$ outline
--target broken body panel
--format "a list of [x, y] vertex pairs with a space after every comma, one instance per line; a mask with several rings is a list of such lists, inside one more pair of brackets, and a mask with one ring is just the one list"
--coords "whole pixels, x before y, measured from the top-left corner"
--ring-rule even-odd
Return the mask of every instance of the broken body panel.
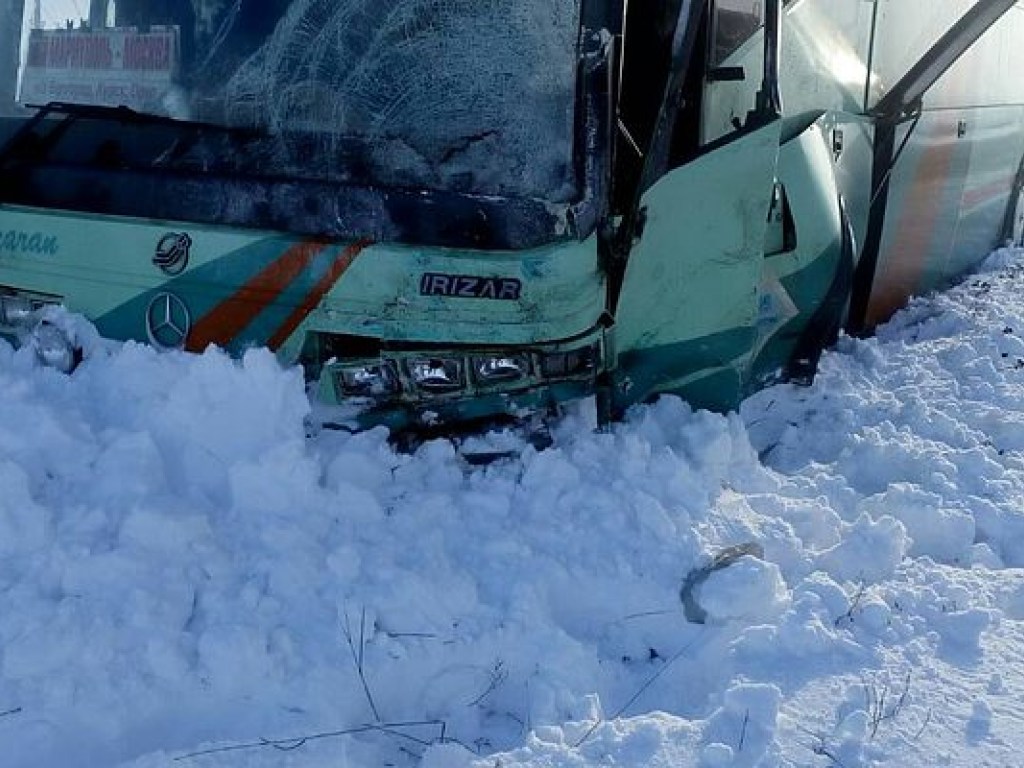
[[[385, 44], [363, 68], [381, 70], [367, 82], [318, 82], [336, 49], [366, 57], [316, 2], [281, 3], [278, 19], [215, 56], [197, 57], [211, 31], [248, 28], [223, 2], [189, 2], [184, 16], [140, 2], [99, 7], [90, 28], [0, 34], [0, 62], [19, 62], [10, 47], [32, 39], [20, 73], [22, 94], [45, 92], [48, 66], [90, 93], [90, 105], [61, 103], [0, 121], [0, 294], [36, 302], [58, 301], [91, 319], [105, 336], [198, 351], [212, 343], [234, 351], [261, 344], [305, 368], [322, 401], [339, 405], [338, 421], [404, 427], [522, 415], [595, 394], [603, 418], [662, 392], [681, 394], [696, 406], [729, 409], [752, 390], [782, 378], [804, 380], [838, 331], [870, 329], [912, 295], [943, 285], [1012, 233], [1024, 153], [1024, 88], [1005, 75], [1024, 66], [1024, 4], [943, 0], [925, 24], [897, 0], [665, 2], [656, 9], [614, 1], [454, 4], [435, 20], [436, 4], [405, 2], [376, 20], [379, 41], [400, 30], [408, 43], [434, 46], [427, 73], [401, 68], [394, 78], [379, 61], [393, 55]], [[123, 104], [96, 96], [96, 79], [134, 80], [123, 56], [101, 57], [91, 73], [73, 67], [78, 48], [159, 46], [162, 38], [171, 53], [133, 60], [151, 68], [146, 83], [170, 82], [162, 99]], [[408, 105], [406, 91], [432, 77], [462, 92], [436, 106], [438, 126], [426, 125], [431, 105]], [[499, 19], [515, 42], [480, 74], [469, 65], [488, 54], [486, 23]], [[254, 85], [260, 72], [289, 104], [263, 108]], [[303, 20], [316, 17], [328, 37], [296, 41]], [[359, 99], [357, 107], [323, 93], [328, 85]], [[211, 84], [199, 64], [227, 74]], [[16, 15], [22, 6], [8, 0], [0, 11]], [[481, 76], [477, 89], [454, 81]], [[556, 30], [538, 41], [535, 28]]]

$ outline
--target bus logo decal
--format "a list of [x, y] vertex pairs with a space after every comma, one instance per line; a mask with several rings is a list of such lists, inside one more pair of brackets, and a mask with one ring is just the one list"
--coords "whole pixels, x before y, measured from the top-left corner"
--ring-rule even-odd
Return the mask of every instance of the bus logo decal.
[[154, 347], [167, 350], [183, 348], [192, 328], [191, 314], [183, 301], [172, 293], [160, 293], [155, 296], [148, 306], [145, 319], [148, 339]]
[[191, 237], [186, 233], [176, 233], [172, 232], [164, 235], [157, 244], [152, 263], [168, 276], [175, 276], [184, 271], [188, 264], [192, 242]]
[[493, 277], [432, 273], [424, 273], [420, 280], [420, 294], [426, 296], [437, 296], [514, 301], [519, 300], [522, 290], [522, 282], [515, 278]]

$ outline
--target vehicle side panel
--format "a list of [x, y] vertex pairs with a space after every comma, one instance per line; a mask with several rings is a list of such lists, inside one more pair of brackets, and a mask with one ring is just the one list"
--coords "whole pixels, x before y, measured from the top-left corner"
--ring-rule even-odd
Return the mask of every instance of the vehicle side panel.
[[[990, 29], [926, 94], [919, 123], [908, 120], [898, 129], [897, 140], [907, 144], [893, 164], [888, 207], [866, 321], [867, 328], [880, 323], [906, 302], [907, 297], [943, 287], [1000, 243], [1005, 215], [1024, 148], [1024, 79], [1011, 75], [1024, 69], [1024, 5], [1018, 4]], [[881, 61], [904, 61], [902, 49], [890, 36], [880, 34]], [[939, 3], [925, 26], [935, 38], [942, 32], [935, 25], [952, 12], [950, 3]], [[887, 18], [911, 17], [891, 3], [887, 8]]]
[[892, 172], [892, 186], [867, 318], [868, 328], [886, 319], [912, 295], [918, 295], [947, 284], [952, 278], [968, 269], [1000, 242], [1003, 220], [1024, 145], [1024, 107], [993, 107], [977, 109], [950, 109], [924, 112]]

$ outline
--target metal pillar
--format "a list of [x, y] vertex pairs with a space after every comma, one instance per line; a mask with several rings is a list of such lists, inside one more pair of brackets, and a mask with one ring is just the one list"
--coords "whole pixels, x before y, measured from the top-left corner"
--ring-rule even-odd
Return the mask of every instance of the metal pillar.
[[89, 26], [93, 29], [100, 29], [106, 26], [108, 12], [109, 0], [90, 0], [89, 13]]
[[20, 56], [21, 37], [25, 0], [0, 0], [0, 114], [9, 114], [15, 111], [14, 101], [16, 96], [17, 80]]

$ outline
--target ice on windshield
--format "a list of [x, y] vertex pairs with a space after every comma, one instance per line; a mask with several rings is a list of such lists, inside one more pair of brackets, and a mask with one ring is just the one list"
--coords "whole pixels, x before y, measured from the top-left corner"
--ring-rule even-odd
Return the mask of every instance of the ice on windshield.
[[578, 19], [563, 0], [408, 0], [394, 4], [370, 0], [303, 0], [292, 5], [269, 38], [230, 78], [219, 95], [225, 118], [233, 124], [267, 124], [275, 131], [310, 131], [321, 134], [328, 145], [345, 136], [366, 137], [378, 142], [365, 160], [372, 163], [394, 163], [414, 180], [418, 177], [434, 186], [497, 194], [514, 192], [543, 195], [563, 188], [570, 176], [574, 69]]
[[[181, 57], [158, 109], [173, 116], [267, 128], [272, 137], [262, 148], [258, 164], [260, 172], [486, 194], [566, 200], [573, 196], [572, 149], [579, 7], [573, 0], [311, 0], [253, 2], [245, 0], [119, 0], [106, 15], [115, 25], [102, 31], [115, 50], [110, 69], [122, 66], [116, 53], [141, 35], [175, 33]], [[138, 92], [137, 87], [159, 81], [166, 73], [94, 69], [67, 79], [75, 88], [65, 100], [108, 99], [112, 82], [129, 81], [113, 100]], [[96, 28], [45, 31], [48, 45], [59, 51], [66, 37], [99, 34]], [[37, 80], [53, 83], [52, 71]], [[105, 85], [89, 86], [90, 77]], [[152, 98], [142, 107], [153, 110]]]

